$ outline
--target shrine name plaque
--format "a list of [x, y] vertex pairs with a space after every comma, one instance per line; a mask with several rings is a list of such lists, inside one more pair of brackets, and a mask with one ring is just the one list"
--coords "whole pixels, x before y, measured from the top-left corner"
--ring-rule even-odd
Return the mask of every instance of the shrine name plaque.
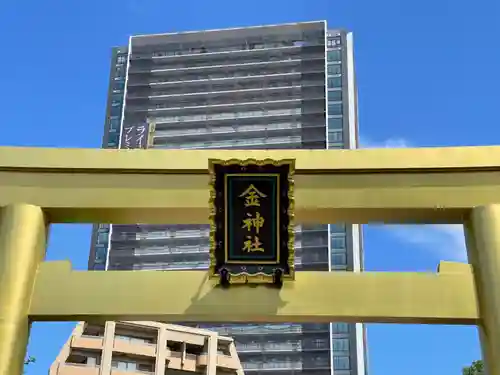
[[229, 274], [230, 283], [272, 283], [275, 272], [279, 270], [284, 281], [294, 279], [294, 179], [294, 160], [216, 160], [210, 159], [209, 163], [210, 181], [210, 274], [211, 278], [219, 278], [222, 270]]

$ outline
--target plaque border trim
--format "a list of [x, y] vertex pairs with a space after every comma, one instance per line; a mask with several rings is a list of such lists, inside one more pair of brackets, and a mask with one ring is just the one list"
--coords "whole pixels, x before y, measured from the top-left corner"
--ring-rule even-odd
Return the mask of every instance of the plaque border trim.
[[[274, 159], [257, 159], [249, 158], [247, 159], [231, 159], [227, 160], [215, 159], [208, 159], [209, 181], [209, 221], [210, 225], [209, 246], [209, 279], [218, 279], [219, 277], [215, 270], [216, 264], [215, 250], [216, 248], [216, 206], [215, 208], [216, 193], [215, 184], [216, 180], [215, 165], [226, 166], [247, 166], [251, 165], [260, 166], [270, 165], [277, 166], [289, 165], [288, 178], [288, 193], [289, 205], [287, 214], [289, 219], [288, 231], [288, 260], [289, 274], [283, 275], [284, 280], [295, 280], [295, 251], [294, 210], [295, 206], [294, 189], [295, 159], [282, 159], [278, 160]], [[269, 283], [273, 281], [273, 276], [261, 272], [255, 273], [242, 272], [235, 274], [231, 274], [231, 283]]]

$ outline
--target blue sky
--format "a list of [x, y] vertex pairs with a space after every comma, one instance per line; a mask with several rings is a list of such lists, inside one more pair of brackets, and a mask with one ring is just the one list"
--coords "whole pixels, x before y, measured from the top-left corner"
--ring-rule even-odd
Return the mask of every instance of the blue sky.
[[[389, 0], [256, 0], [252, 1], [206, 0], [85, 0], [2, 0], [0, 4], [0, 37], [3, 53], [0, 62], [0, 79], [3, 95], [0, 105], [2, 115], [0, 145], [75, 147], [99, 147], [101, 141], [111, 46], [125, 44], [130, 34], [193, 30], [324, 19], [333, 27], [344, 27], [355, 32], [355, 49], [360, 111], [360, 129], [365, 146], [416, 146], [484, 145], [497, 143], [500, 136], [497, 85], [500, 81], [498, 38], [500, 25], [500, 2], [484, 0], [472, 4], [463, 0], [447, 1], [422, 0], [417, 2]], [[370, 375], [430, 375], [459, 374], [462, 366], [480, 357], [475, 327], [368, 325]], [[434, 271], [439, 260], [465, 260], [461, 228], [452, 226], [426, 227], [365, 227], [367, 269], [390, 271]], [[74, 326], [68, 323], [36, 323], [33, 328], [29, 351], [38, 361], [29, 368], [29, 375], [44, 375]], [[52, 232], [48, 254], [49, 259], [70, 259], [77, 269], [85, 269], [90, 239], [90, 227], [79, 225], [56, 225]]]

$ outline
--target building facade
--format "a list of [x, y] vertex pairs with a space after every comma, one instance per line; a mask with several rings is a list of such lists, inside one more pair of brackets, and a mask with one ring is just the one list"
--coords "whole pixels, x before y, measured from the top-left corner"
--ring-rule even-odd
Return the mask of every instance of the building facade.
[[[161, 149], [295, 149], [356, 148], [358, 144], [356, 88], [355, 84], [352, 34], [341, 30], [329, 30], [325, 21], [172, 34], [132, 36], [128, 46], [113, 49], [112, 63], [103, 148], [131, 148], [126, 132], [133, 127], [148, 127], [150, 132], [149, 147]], [[205, 325], [200, 323], [200, 327], [209, 328], [234, 337], [245, 371], [253, 375], [278, 375], [284, 372], [307, 375], [366, 375], [365, 332], [362, 324], [333, 323], [329, 324]], [[88, 268], [95, 270], [143, 270], [208, 269], [208, 226], [196, 225], [95, 225]], [[360, 226], [337, 223], [329, 225], [296, 225], [296, 270], [343, 271], [360, 272], [363, 264]]]
[[211, 331], [155, 322], [110, 322], [103, 325], [79, 323], [50, 368], [49, 375], [129, 375], [133, 374], [152, 375], [173, 375], [181, 373], [212, 375], [244, 375], [232, 338], [220, 336], [215, 332]]

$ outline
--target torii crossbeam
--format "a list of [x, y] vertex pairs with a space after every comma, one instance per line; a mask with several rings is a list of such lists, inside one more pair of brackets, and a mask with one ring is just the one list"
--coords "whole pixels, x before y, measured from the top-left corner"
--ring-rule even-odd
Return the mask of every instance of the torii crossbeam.
[[[20, 375], [31, 321], [90, 320], [251, 321], [257, 322], [318, 321], [454, 324], [470, 324], [480, 326], [483, 353], [490, 375], [500, 375], [500, 324], [500, 293], [495, 289], [500, 282], [500, 147], [404, 149], [264, 151], [181, 151], [12, 148], [0, 148], [0, 315], [0, 375]], [[296, 159], [295, 189], [296, 221], [304, 223], [461, 223], [465, 225], [470, 265], [442, 262], [438, 273], [333, 272], [300, 272], [293, 283], [285, 284], [281, 290], [240, 286], [224, 290], [218, 289], [203, 271], [141, 272], [73, 272], [68, 262], [44, 262], [47, 228], [52, 223], [208, 223], [208, 159]], [[159, 289], [164, 294], [162, 299], [155, 298]]]

